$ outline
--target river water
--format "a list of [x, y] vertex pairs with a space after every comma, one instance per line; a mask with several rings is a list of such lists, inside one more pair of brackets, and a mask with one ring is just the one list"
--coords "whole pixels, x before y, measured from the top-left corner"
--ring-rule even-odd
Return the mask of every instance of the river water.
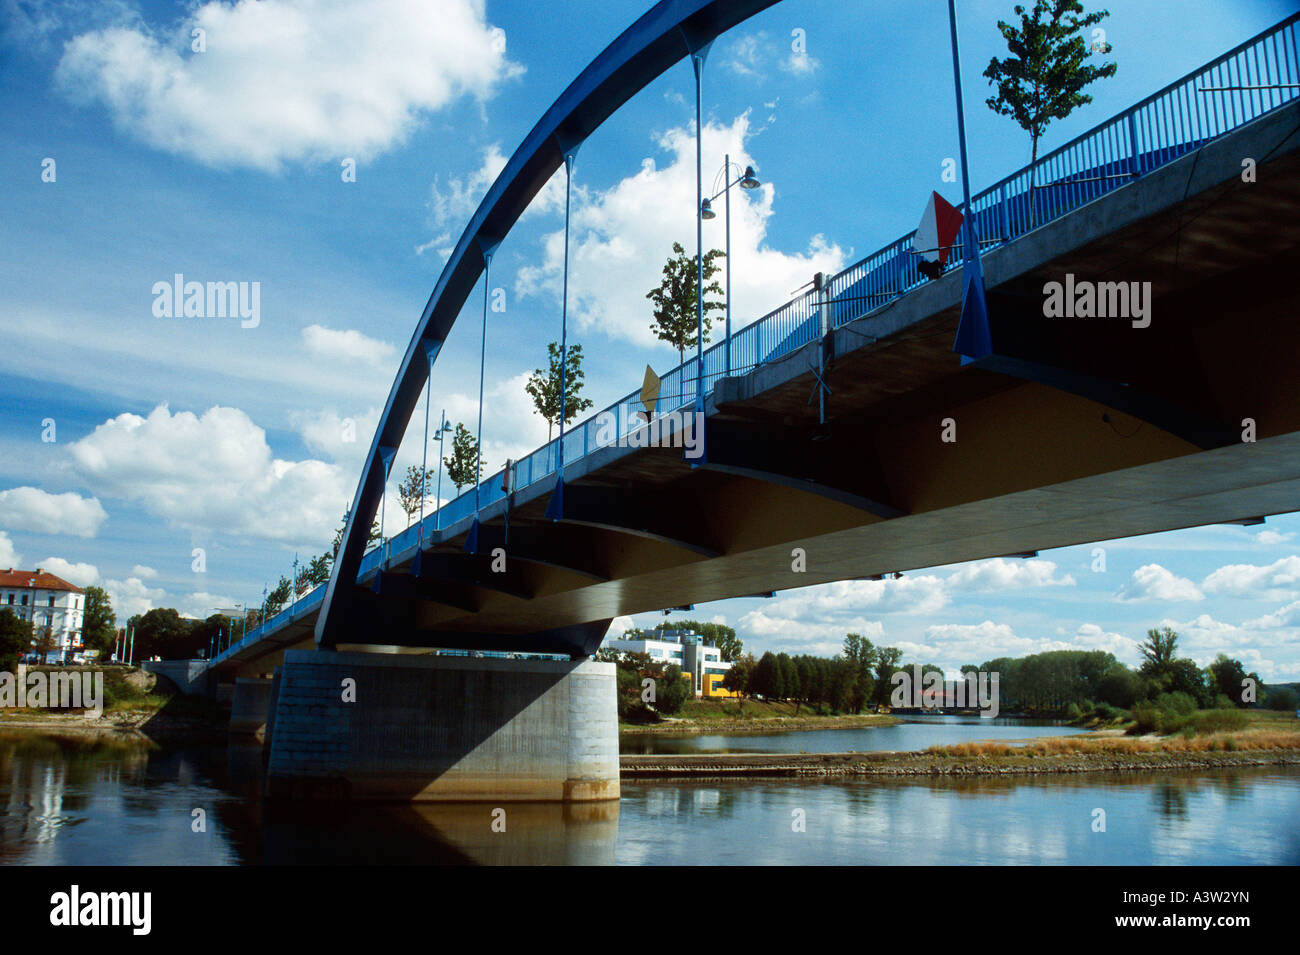
[[[492, 831], [492, 806], [268, 806], [258, 797], [261, 768], [260, 746], [192, 747], [151, 750], [0, 737], [0, 864], [145, 864], [552, 863], [687, 864], [748, 863], [857, 864], [1300, 864], [1300, 769], [1252, 769], [1199, 773], [845, 780], [625, 781], [621, 801], [573, 806], [506, 804], [506, 832]], [[785, 737], [723, 737], [723, 748], [760, 743], [803, 749]], [[991, 738], [988, 726], [922, 727], [958, 738]], [[816, 738], [832, 733], [853, 750], [860, 732], [898, 735], [898, 728], [794, 734]], [[1105, 832], [1093, 831], [1098, 808], [1105, 812]], [[1043, 736], [1048, 727], [1020, 727], [1021, 731]]]

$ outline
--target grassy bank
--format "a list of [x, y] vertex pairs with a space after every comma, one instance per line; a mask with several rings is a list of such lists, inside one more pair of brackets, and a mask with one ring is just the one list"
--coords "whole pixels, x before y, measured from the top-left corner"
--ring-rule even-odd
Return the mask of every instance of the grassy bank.
[[[169, 681], [137, 668], [105, 667], [101, 669], [70, 668], [73, 673], [103, 673], [103, 710], [98, 717], [86, 709], [38, 708], [0, 708], [0, 731], [36, 733], [51, 736], [74, 736], [126, 734], [161, 739], [199, 739], [224, 734], [229, 718], [229, 709], [208, 698], [184, 695]], [[60, 667], [31, 667], [28, 672], [68, 672]]]
[[849, 728], [888, 725], [900, 722], [896, 717], [879, 714], [841, 714], [815, 711], [807, 706], [790, 702], [773, 702], [754, 700], [718, 700], [700, 699], [686, 702], [676, 715], [656, 722], [620, 722], [620, 733], [625, 735], [664, 734], [730, 733], [737, 734], [783, 732], [792, 730]]

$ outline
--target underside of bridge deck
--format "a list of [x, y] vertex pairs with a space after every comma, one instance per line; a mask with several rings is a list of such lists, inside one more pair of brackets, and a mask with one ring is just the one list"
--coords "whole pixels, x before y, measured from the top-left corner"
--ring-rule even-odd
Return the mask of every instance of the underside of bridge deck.
[[[705, 459], [688, 460], [680, 448], [645, 448], [566, 475], [562, 506], [547, 488], [519, 494], [480, 526], [476, 553], [467, 553], [465, 528], [455, 528], [411, 561], [357, 586], [344, 632], [358, 645], [432, 646], [592, 653], [612, 618], [624, 614], [1300, 509], [1300, 289], [1294, 267], [1300, 247], [1300, 153], [1296, 152], [1298, 108], [1289, 108], [984, 256], [994, 356], [965, 366], [952, 351], [962, 292], [957, 270], [817, 342], [718, 386], [708, 407]], [[1133, 282], [1148, 317], [1055, 318], [1044, 315], [1046, 283]], [[813, 368], [818, 347], [828, 348], [826, 421], [819, 420]], [[1238, 176], [1241, 155], [1263, 156], [1255, 183]]]

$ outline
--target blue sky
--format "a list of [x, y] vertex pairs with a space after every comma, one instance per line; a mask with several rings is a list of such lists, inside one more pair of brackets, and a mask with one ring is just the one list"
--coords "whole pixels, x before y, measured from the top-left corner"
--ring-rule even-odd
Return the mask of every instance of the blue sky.
[[[619, 0], [373, 2], [160, 3], [0, 0], [0, 243], [0, 309], [7, 347], [0, 351], [0, 565], [43, 566], [79, 582], [105, 585], [123, 614], [166, 605], [196, 615], [250, 601], [302, 556], [323, 550], [346, 505], [400, 356], [449, 250], [495, 174], [555, 95], [647, 5]], [[914, 228], [931, 188], [959, 200], [960, 186], [940, 181], [943, 161], [957, 153], [945, 2], [939, 0], [786, 0], [717, 40], [705, 71], [705, 176], [720, 168], [723, 154], [756, 166], [764, 188], [733, 194], [733, 313], [742, 325], [782, 303], [816, 271], [841, 268]], [[1107, 544], [1106, 571], [1094, 572], [1090, 546], [1045, 553], [1036, 561], [1004, 561], [910, 573], [899, 581], [845, 583], [699, 607], [694, 615], [734, 624], [751, 648], [833, 653], [848, 628], [946, 666], [1061, 646], [1106, 647], [1130, 663], [1148, 626], [1175, 625], [1199, 661], [1227, 649], [1267, 679], [1299, 679], [1300, 519], [1282, 516], [1262, 528], [1214, 527]], [[637, 387], [645, 363], [667, 371], [677, 355], [649, 334], [645, 299], [674, 240], [690, 241], [695, 187], [691, 67], [683, 62], [642, 92], [584, 144], [575, 171], [570, 337], [585, 346], [588, 395], [599, 408]], [[484, 445], [492, 469], [537, 447], [547, 434], [522, 389], [557, 334], [562, 185], [557, 179], [536, 201], [493, 262], [508, 308], [494, 317], [487, 358]], [[1112, 0], [1105, 28], [1119, 72], [1092, 90], [1096, 101], [1049, 130], [1044, 149], [1055, 147], [1288, 15], [1284, 0]], [[994, 23], [1014, 6], [1009, 0], [959, 0], [973, 188], [977, 190], [1028, 162], [1030, 143], [1015, 124], [985, 109], [984, 65], [1003, 51]], [[189, 280], [260, 283], [260, 322], [155, 316], [153, 286], [179, 272]], [[477, 412], [478, 297], [438, 360], [432, 407], [471, 425]], [[420, 459], [419, 413], [393, 473]], [[355, 160], [356, 182], [342, 181], [345, 159]], [[804, 32], [806, 54], [792, 50], [794, 31]], [[722, 246], [721, 217], [705, 240]]]

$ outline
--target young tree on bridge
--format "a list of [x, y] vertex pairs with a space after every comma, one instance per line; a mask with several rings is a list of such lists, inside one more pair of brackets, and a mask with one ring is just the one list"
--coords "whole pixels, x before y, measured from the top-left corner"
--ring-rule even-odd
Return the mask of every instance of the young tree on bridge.
[[1032, 167], [1037, 160], [1039, 142], [1051, 120], [1065, 118], [1076, 108], [1092, 101], [1092, 96], [1081, 92], [1085, 86], [1116, 73], [1117, 64], [1111, 63], [1096, 67], [1084, 62], [1091, 52], [1110, 53], [1112, 46], [1105, 42], [1103, 30], [1094, 31], [1100, 35], [1090, 46], [1080, 34], [1109, 15], [1105, 10], [1085, 15], [1081, 0], [1036, 0], [1030, 13], [1020, 4], [1013, 10], [1021, 19], [1020, 29], [1000, 20], [997, 26], [1007, 43], [1010, 56], [1003, 60], [992, 58], [983, 75], [997, 88], [997, 95], [986, 99], [987, 106], [997, 113], [1011, 117], [1030, 134], [1032, 143], [1030, 201], [1030, 226], [1034, 223], [1035, 181]]
[[[697, 306], [697, 265], [694, 256], [688, 256], [680, 243], [674, 242], [672, 247], [674, 254], [666, 261], [660, 286], [647, 293], [646, 297], [652, 301], [654, 320], [649, 329], [660, 339], [676, 347], [679, 352], [679, 364], [684, 364], [684, 349], [696, 346], [698, 331]], [[706, 285], [703, 318], [704, 343], [708, 344], [711, 327], [710, 312], [725, 310], [725, 302], [708, 299], [709, 294], [721, 295], [723, 291], [718, 282], [709, 280], [722, 268], [714, 261], [726, 255], [722, 250], [713, 249], [703, 256], [703, 274]]]
[[[548, 424], [548, 444], [551, 440], [552, 428], [560, 422], [561, 400], [561, 358], [559, 344], [551, 341], [548, 345], [549, 371], [544, 373], [542, 369], [536, 369], [525, 385], [526, 392], [533, 400], [535, 408]], [[591, 408], [592, 400], [580, 396], [585, 376], [582, 367], [582, 345], [575, 344], [568, 347], [564, 362], [564, 425], [568, 425], [582, 412]]]
[[407, 469], [404, 478], [398, 488], [400, 506], [408, 518], [408, 528], [416, 518], [428, 497], [428, 490], [435, 477], [435, 472], [412, 464]]
[[459, 494], [463, 487], [470, 486], [481, 479], [481, 463], [478, 443], [463, 423], [457, 423], [453, 437], [451, 454], [443, 460], [448, 476]]

